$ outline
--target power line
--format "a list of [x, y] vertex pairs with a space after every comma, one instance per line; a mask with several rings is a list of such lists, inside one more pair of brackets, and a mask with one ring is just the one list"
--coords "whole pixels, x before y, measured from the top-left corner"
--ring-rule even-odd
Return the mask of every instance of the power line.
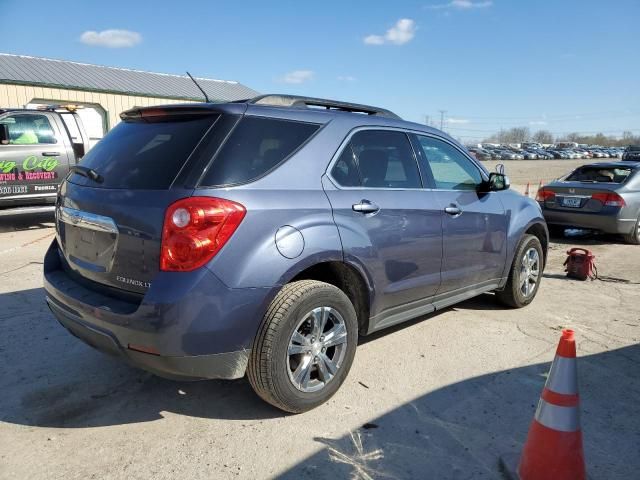
[[445, 110], [439, 110], [440, 114], [440, 130], [443, 130], [444, 132], [444, 120], [445, 114], [448, 112]]
[[[497, 121], [478, 121], [470, 119], [470, 117], [459, 117], [464, 119], [463, 123], [467, 123], [475, 125], [495, 125], [497, 124], [517, 126], [527, 126], [543, 128], [550, 124], [567, 123], [576, 123], [595, 120], [604, 121], [610, 119], [618, 119], [632, 117], [640, 117], [640, 113], [636, 114], [621, 114], [613, 116], [589, 117], [584, 117], [578, 116], [571, 118], [558, 118], [554, 119], [544, 118], [533, 118], [529, 117], [525, 120]], [[454, 118], [452, 115], [450, 118]]]
[[[575, 133], [592, 134], [603, 133], [614, 133], [627, 131], [634, 132], [640, 132], [640, 129], [635, 129], [621, 128], [621, 129], [585, 131], [578, 130], [560, 131], [551, 131], [551, 133], [557, 135]], [[449, 126], [449, 130], [464, 131], [482, 133], [496, 133], [503, 129], [477, 129], [461, 127], [453, 127]]]
[[566, 119], [570, 120], [577, 117], [587, 117], [591, 116], [595, 117], [610, 116], [635, 115], [640, 114], [640, 110], [633, 108], [635, 109], [630, 109], [613, 111], [578, 113], [568, 113], [549, 115], [538, 115], [516, 116], [489, 116], [467, 115], [452, 114], [452, 116], [470, 119], [491, 120], [522, 120], [541, 119], [549, 121], [553, 120]]

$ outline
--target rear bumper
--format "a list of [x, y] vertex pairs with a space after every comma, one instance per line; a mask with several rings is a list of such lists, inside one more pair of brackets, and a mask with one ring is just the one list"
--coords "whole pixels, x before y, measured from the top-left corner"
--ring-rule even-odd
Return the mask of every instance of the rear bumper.
[[246, 350], [216, 354], [193, 356], [161, 356], [132, 350], [123, 347], [112, 333], [84, 322], [58, 306], [48, 297], [47, 302], [51, 311], [59, 322], [63, 326], [72, 334], [87, 344], [104, 353], [118, 357], [135, 367], [142, 369], [163, 377], [176, 380], [194, 380], [218, 378], [223, 379], [232, 379], [241, 378], [245, 372], [250, 351]]
[[560, 210], [554, 210], [543, 208], [543, 214], [547, 223], [551, 225], [597, 230], [605, 233], [618, 234], [629, 234], [635, 226], [636, 218], [629, 219], [621, 218], [617, 215], [610, 213], [584, 213]]
[[[69, 331], [84, 342], [105, 353], [117, 356], [135, 366], [167, 378], [189, 380], [222, 378], [227, 379], [239, 378], [244, 375], [251, 346], [264, 312], [272, 295], [271, 289], [229, 289], [207, 269], [173, 274], [162, 272], [157, 275], [147, 293], [138, 304], [114, 298], [79, 284], [62, 269], [55, 240], [44, 258], [44, 286], [48, 305], [57, 320]], [[144, 353], [129, 346], [141, 347], [155, 353]]]

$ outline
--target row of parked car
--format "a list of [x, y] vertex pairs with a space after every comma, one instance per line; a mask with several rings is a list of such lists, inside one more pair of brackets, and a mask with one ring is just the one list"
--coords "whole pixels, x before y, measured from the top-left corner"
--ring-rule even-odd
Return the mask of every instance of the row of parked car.
[[608, 147], [594, 146], [570, 148], [562, 148], [558, 146], [554, 146], [544, 147], [535, 145], [516, 147], [508, 145], [497, 145], [491, 145], [471, 146], [467, 148], [474, 156], [480, 160], [542, 160], [561, 159], [622, 158], [625, 149], [618, 147]]

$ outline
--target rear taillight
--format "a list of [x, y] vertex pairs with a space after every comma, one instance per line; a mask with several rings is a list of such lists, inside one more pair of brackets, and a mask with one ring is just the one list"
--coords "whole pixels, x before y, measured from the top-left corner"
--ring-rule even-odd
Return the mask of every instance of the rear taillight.
[[608, 193], [596, 193], [591, 196], [592, 199], [600, 201], [604, 206], [621, 207], [627, 206], [625, 200], [621, 196], [614, 192]]
[[245, 216], [246, 210], [242, 205], [225, 199], [206, 197], [192, 197], [179, 200], [169, 206], [165, 214], [162, 238], [160, 261], [160, 269], [164, 271], [189, 271], [200, 267], [212, 259], [231, 237]]
[[555, 192], [544, 188], [540, 188], [542, 189], [539, 189], [536, 196], [536, 200], [540, 202], [544, 202], [548, 200], [551, 201], [555, 199]]

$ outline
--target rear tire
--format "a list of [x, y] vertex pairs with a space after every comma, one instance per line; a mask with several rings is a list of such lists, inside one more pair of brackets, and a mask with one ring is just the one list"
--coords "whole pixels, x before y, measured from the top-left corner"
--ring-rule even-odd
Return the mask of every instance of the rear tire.
[[625, 235], [624, 234], [624, 239], [627, 243], [636, 245], [640, 245], [640, 217], [639, 217], [635, 224], [633, 229], [629, 234]]
[[354, 359], [358, 335], [358, 323], [354, 307], [345, 293], [331, 284], [310, 280], [302, 280], [285, 285], [276, 296], [269, 307], [254, 341], [247, 369], [248, 379], [256, 393], [265, 401], [287, 412], [298, 413], [310, 410], [324, 403], [335, 394], [347, 376]]
[[508, 306], [514, 308], [521, 308], [526, 306], [531, 303], [537, 294], [542, 277], [544, 260], [543, 250], [540, 241], [536, 236], [530, 235], [524, 235], [520, 242], [516, 251], [505, 288], [501, 291], [497, 291], [496, 295], [499, 301]]

